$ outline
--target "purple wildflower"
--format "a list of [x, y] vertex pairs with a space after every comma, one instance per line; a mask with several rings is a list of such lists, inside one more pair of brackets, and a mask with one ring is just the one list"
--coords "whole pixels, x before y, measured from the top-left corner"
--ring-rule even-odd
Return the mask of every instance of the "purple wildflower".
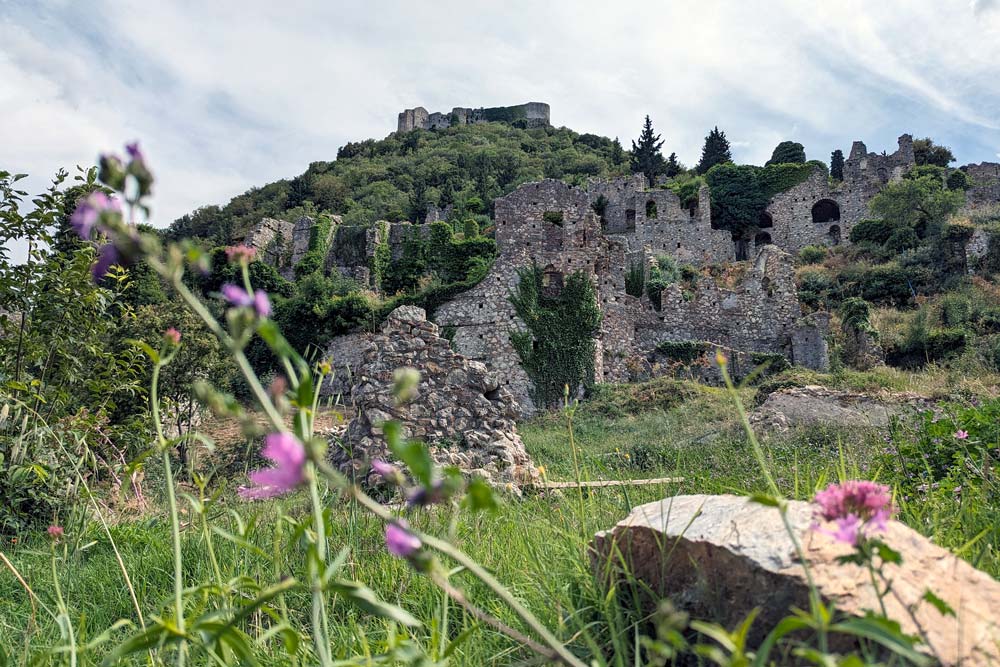
[[53, 540], [58, 540], [63, 537], [64, 533], [64, 528], [58, 525], [51, 525], [47, 528], [47, 532]]
[[831, 484], [824, 490], [817, 493], [813, 501], [818, 505], [817, 520], [836, 521], [837, 531], [827, 532], [839, 541], [856, 545], [859, 535], [863, 535], [866, 529], [884, 531], [893, 511], [889, 487], [869, 481], [847, 481], [840, 484]]
[[224, 297], [232, 306], [239, 307], [253, 307], [260, 318], [270, 316], [271, 310], [271, 306], [267, 294], [262, 290], [257, 290], [252, 294], [236, 285], [227, 283], [221, 287], [221, 291]]
[[958, 429], [954, 434], [955, 439], [963, 440], [967, 439], [969, 434], [966, 430]]
[[371, 462], [371, 469], [384, 478], [388, 478], [398, 472], [396, 467], [380, 459], [376, 459]]
[[121, 259], [120, 255], [117, 249], [114, 245], [109, 243], [101, 247], [98, 252], [98, 258], [92, 268], [92, 276], [94, 281], [98, 282], [106, 276], [111, 266], [120, 263]]
[[140, 149], [138, 141], [125, 144], [125, 149], [131, 160], [135, 161], [144, 162], [144, 154]]
[[407, 530], [407, 524], [402, 520], [386, 524], [385, 538], [387, 549], [392, 555], [402, 558], [409, 558], [416, 554], [422, 546], [420, 539]]
[[249, 479], [256, 486], [248, 487], [240, 487], [238, 491], [242, 498], [252, 500], [271, 498], [288, 493], [304, 481], [305, 473], [306, 452], [301, 442], [294, 435], [284, 432], [270, 433], [265, 440], [265, 444], [261, 452], [262, 456], [274, 462], [274, 467], [258, 470], [249, 474]]
[[119, 200], [108, 197], [104, 192], [94, 191], [83, 200], [78, 203], [70, 221], [72, 226], [78, 235], [85, 240], [89, 239], [100, 218], [101, 213], [107, 210], [110, 211], [121, 212]]

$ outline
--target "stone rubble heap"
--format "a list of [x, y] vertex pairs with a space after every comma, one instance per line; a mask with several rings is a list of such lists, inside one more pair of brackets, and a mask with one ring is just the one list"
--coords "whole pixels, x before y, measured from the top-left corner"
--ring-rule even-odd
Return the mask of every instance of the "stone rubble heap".
[[[538, 474], [516, 430], [515, 421], [520, 409], [510, 394], [481, 362], [469, 360], [453, 351], [448, 340], [439, 335], [439, 328], [427, 320], [425, 310], [414, 306], [400, 306], [389, 315], [380, 333], [366, 338], [363, 360], [357, 372], [351, 394], [358, 414], [349, 424], [343, 444], [333, 447], [333, 460], [344, 473], [357, 477], [368, 474], [368, 462], [373, 459], [393, 460], [382, 434], [381, 424], [387, 420], [399, 420], [406, 435], [428, 443], [430, 452], [437, 465], [456, 466], [468, 474], [482, 477], [495, 486], [511, 485], [514, 489], [537, 480]], [[421, 371], [416, 397], [404, 405], [397, 405], [393, 392], [393, 377], [396, 369], [413, 366]]]

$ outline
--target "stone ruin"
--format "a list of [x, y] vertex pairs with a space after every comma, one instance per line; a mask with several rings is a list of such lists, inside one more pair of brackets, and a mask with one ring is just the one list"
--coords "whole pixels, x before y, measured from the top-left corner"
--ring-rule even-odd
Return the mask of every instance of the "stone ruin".
[[[392, 460], [380, 426], [387, 420], [399, 420], [406, 435], [428, 442], [430, 454], [438, 465], [458, 467], [469, 474], [481, 476], [495, 486], [511, 485], [514, 489], [537, 480], [538, 474], [516, 431], [515, 420], [519, 413], [519, 406], [508, 391], [483, 363], [470, 360], [455, 352], [434, 323], [427, 321], [424, 310], [413, 306], [402, 306], [391, 312], [378, 334], [358, 338], [363, 357], [355, 372], [355, 383], [351, 394], [357, 413], [348, 425], [344, 446], [333, 448], [333, 461], [344, 473], [356, 478], [368, 475], [368, 461], [375, 459]], [[398, 405], [393, 394], [393, 377], [396, 369], [412, 366], [420, 371], [420, 380], [416, 397], [405, 405]], [[378, 480], [365, 477], [371, 484]]]
[[520, 105], [505, 107], [481, 108], [472, 108], [454, 107], [450, 113], [434, 112], [429, 113], [423, 106], [399, 112], [397, 130], [401, 133], [416, 129], [430, 130], [447, 128], [452, 126], [492, 122], [522, 123], [524, 128], [543, 127], [550, 124], [550, 107], [547, 103], [537, 102], [530, 102]]
[[[543, 269], [543, 289], [558, 293], [568, 275], [581, 270], [593, 281], [603, 319], [596, 339], [595, 382], [628, 382], [643, 375], [657, 346], [664, 341], [705, 341], [749, 352], [782, 354], [802, 365], [825, 370], [827, 362], [824, 317], [803, 317], [797, 297], [792, 258], [773, 245], [763, 248], [734, 285], [719, 285], [711, 276], [699, 275], [693, 285], [670, 284], [660, 296], [661, 308], [657, 308], [646, 293], [638, 298], [625, 292], [626, 275], [632, 266], [651, 264], [665, 243], [675, 243], [679, 226], [711, 234], [709, 218], [682, 213], [676, 195], [668, 191], [657, 191], [665, 215], [643, 232], [626, 229], [616, 235], [605, 231], [592, 203], [609, 190], [607, 184], [587, 189], [574, 188], [554, 179], [527, 184], [495, 202], [496, 237], [499, 254], [489, 274], [480, 284], [436, 309], [436, 323], [454, 329], [453, 347], [466, 357], [481, 360], [497, 373], [527, 413], [533, 412], [532, 385], [510, 341], [510, 331], [522, 327], [508, 298], [518, 279], [518, 270], [534, 264]], [[622, 193], [644, 205], [647, 194], [623, 183]], [[611, 208], [609, 224], [616, 224], [617, 213]]]
[[[759, 231], [751, 247], [734, 241], [728, 231], [712, 228], [710, 190], [703, 186], [695, 202], [685, 204], [670, 189], [649, 187], [642, 175], [590, 182], [577, 188], [552, 179], [523, 185], [495, 202], [495, 236], [499, 255], [482, 283], [437, 308], [431, 319], [448, 330], [453, 350], [468, 359], [481, 362], [502, 381], [526, 415], [534, 410], [531, 384], [511, 343], [510, 333], [523, 327], [508, 299], [518, 280], [518, 270], [535, 264], [543, 270], [545, 290], [556, 294], [571, 273], [582, 270], [593, 282], [603, 318], [596, 337], [595, 382], [625, 382], [646, 378], [662, 369], [660, 347], [687, 340], [731, 348], [743, 363], [763, 355], [782, 355], [793, 363], [818, 370], [828, 369], [828, 313], [803, 314], [798, 300], [792, 255], [807, 245], [846, 245], [852, 227], [867, 216], [869, 201], [888, 183], [901, 178], [915, 164], [911, 136], [902, 135], [893, 154], [868, 152], [863, 142], [855, 142], [845, 163], [843, 183], [831, 182], [819, 167], [806, 180], [773, 197], [758, 223]], [[393, 261], [402, 257], [410, 233], [429, 233], [429, 225], [382, 221], [371, 226], [344, 225], [334, 216], [324, 258], [324, 269], [355, 279], [364, 289], [378, 289], [370, 270], [378, 247], [387, 245]], [[261, 256], [288, 277], [308, 247], [311, 218], [301, 218], [294, 223], [265, 219], [247, 236], [247, 243], [261, 249]], [[663, 254], [695, 269], [694, 276], [665, 288], [655, 305], [646, 292], [636, 297], [625, 292], [626, 275], [637, 266], [648, 270]], [[323, 389], [348, 401], [364, 358], [365, 335], [353, 334], [332, 341], [329, 354], [337, 370]], [[962, 167], [973, 181], [968, 196], [970, 207], [1000, 202], [1000, 165], [986, 163]], [[422, 127], [430, 121], [419, 108], [401, 113], [401, 127]], [[986, 252], [989, 237], [976, 232], [964, 250], [971, 258]], [[464, 123], [488, 120], [488, 110], [464, 110], [453, 117]], [[524, 113], [547, 117], [548, 105], [524, 105]], [[448, 211], [429, 211], [428, 220], [446, 219]]]

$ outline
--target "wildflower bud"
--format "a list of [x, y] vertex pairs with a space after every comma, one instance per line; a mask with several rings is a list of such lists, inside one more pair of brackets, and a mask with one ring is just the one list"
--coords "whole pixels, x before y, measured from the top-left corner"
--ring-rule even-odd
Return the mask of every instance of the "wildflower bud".
[[129, 156], [130, 160], [125, 170], [127, 174], [134, 177], [138, 186], [139, 196], [145, 196], [150, 194], [152, 185], [154, 180], [152, 174], [146, 165], [143, 153], [139, 147], [138, 142], [133, 142], [126, 145], [126, 151]]
[[286, 378], [281, 375], [276, 375], [268, 387], [268, 393], [272, 400], [276, 400], [284, 396], [288, 388], [288, 384]]
[[249, 247], [244, 244], [240, 244], [235, 246], [230, 246], [225, 249], [225, 253], [229, 262], [234, 263], [239, 263], [243, 262], [250, 263], [256, 258], [256, 249]]
[[721, 349], [717, 349], [715, 359], [717, 364], [721, 367], [726, 366], [728, 362], [728, 359]]
[[48, 535], [55, 541], [57, 541], [63, 537], [64, 533], [64, 528], [58, 525], [50, 525], [47, 529]]
[[332, 365], [328, 360], [324, 360], [319, 362], [316, 367], [317, 373], [324, 376], [329, 375], [332, 371]]
[[395, 522], [391, 522], [386, 525], [385, 537], [387, 549], [391, 554], [397, 557], [409, 559], [415, 556], [423, 546], [419, 538], [409, 532], [406, 522], [401, 519]]
[[955, 439], [963, 440], [967, 439], [969, 435], [967, 431], [959, 429], [954, 434]]
[[380, 459], [376, 459], [371, 462], [371, 470], [384, 479], [386, 482], [395, 486], [400, 486], [405, 483], [405, 479], [401, 471], [396, 467]]
[[394, 382], [393, 391], [397, 404], [401, 405], [409, 402], [416, 396], [420, 380], [420, 376], [418, 371], [411, 367], [404, 367], [396, 370], [394, 374]]
[[91, 193], [84, 199], [78, 202], [70, 220], [71, 226], [82, 239], [89, 240], [94, 229], [98, 224], [104, 212], [121, 213], [120, 203], [117, 199], [109, 197], [102, 191], [98, 190]]
[[181, 333], [175, 328], [171, 327], [166, 330], [163, 335], [165, 341], [175, 346], [180, 344], [181, 337]]
[[102, 154], [99, 159], [99, 172], [98, 176], [100, 181], [115, 190], [121, 192], [124, 188], [126, 174], [121, 158], [113, 154]]

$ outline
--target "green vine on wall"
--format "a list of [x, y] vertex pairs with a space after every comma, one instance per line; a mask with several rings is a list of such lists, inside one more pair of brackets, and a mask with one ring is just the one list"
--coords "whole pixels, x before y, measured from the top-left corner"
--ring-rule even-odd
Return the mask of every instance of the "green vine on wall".
[[383, 282], [387, 270], [391, 263], [391, 251], [389, 243], [389, 224], [385, 221], [378, 221], [375, 228], [377, 234], [376, 245], [373, 253], [370, 259], [370, 267], [373, 284], [376, 288], [380, 288]]
[[539, 405], [550, 406], [558, 404], [567, 385], [572, 396], [582, 388], [589, 389], [594, 383], [596, 344], [595, 340], [601, 320], [594, 288], [588, 276], [579, 270], [566, 279], [563, 287], [556, 292], [544, 285], [544, 273], [538, 266], [534, 265], [518, 270], [519, 282], [508, 298], [526, 327], [526, 331], [511, 331], [511, 340], [525, 370], [534, 385], [533, 398]]

